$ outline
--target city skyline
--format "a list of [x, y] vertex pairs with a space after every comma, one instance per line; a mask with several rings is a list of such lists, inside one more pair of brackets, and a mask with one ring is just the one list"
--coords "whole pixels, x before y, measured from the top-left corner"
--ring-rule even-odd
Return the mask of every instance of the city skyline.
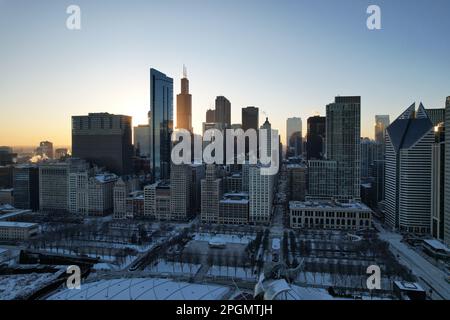
[[[200, 133], [207, 109], [213, 108], [216, 96], [224, 95], [231, 103], [231, 123], [240, 123], [241, 107], [254, 106], [259, 108], [262, 120], [267, 115], [274, 128], [278, 129], [284, 143], [286, 117], [300, 117], [306, 123], [307, 118], [316, 114], [325, 115], [325, 106], [335, 95], [361, 95], [361, 136], [373, 138], [375, 114], [388, 114], [393, 120], [407, 106], [416, 100], [431, 108], [443, 108], [450, 81], [442, 71], [450, 67], [445, 55], [449, 47], [443, 40], [450, 24], [444, 15], [449, 4], [442, 0], [434, 7], [426, 6], [426, 1], [418, 1], [413, 8], [404, 1], [379, 3], [382, 13], [382, 30], [370, 31], [365, 27], [367, 2], [344, 1], [337, 4], [326, 0], [318, 4], [287, 1], [280, 7], [271, 2], [258, 2], [258, 10], [254, 11], [254, 1], [238, 5], [243, 10], [233, 10], [237, 4], [212, 2], [206, 7], [195, 1], [188, 4], [172, 0], [164, 4], [136, 1], [132, 11], [121, 3], [78, 2], [83, 14], [81, 31], [72, 31], [65, 29], [66, 3], [56, 5], [51, 2], [27, 3], [30, 13], [23, 13], [19, 2], [0, 2], [1, 38], [6, 45], [0, 54], [0, 65], [9, 77], [0, 79], [2, 118], [0, 129], [0, 145], [29, 146], [44, 140], [52, 141], [55, 146], [70, 145], [70, 117], [94, 112], [104, 112], [133, 116], [133, 126], [146, 123], [150, 97], [148, 72], [151, 67], [161, 70], [174, 79], [174, 95], [179, 93], [182, 65], [186, 64], [189, 74], [194, 132]], [[186, 38], [175, 33], [178, 19], [184, 15], [194, 18], [184, 23]], [[161, 22], [162, 17], [167, 17], [167, 26], [161, 36], [152, 28]], [[165, 46], [167, 50], [154, 50], [154, 43]], [[226, 46], [220, 53], [216, 48], [220, 42]], [[205, 42], [211, 50], [198, 50]], [[199, 31], [208, 28], [213, 36]], [[20, 46], [15, 40], [19, 37], [24, 40]], [[340, 19], [340, 13], [346, 13], [346, 19]], [[270, 29], [266, 21], [274, 22]], [[31, 50], [39, 44], [41, 50]], [[227, 23], [228, 15], [234, 23]]]

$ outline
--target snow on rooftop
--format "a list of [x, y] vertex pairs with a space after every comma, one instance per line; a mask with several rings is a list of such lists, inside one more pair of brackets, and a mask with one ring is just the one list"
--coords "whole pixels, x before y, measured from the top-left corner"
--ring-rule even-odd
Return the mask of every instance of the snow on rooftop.
[[199, 284], [183, 282], [177, 282], [169, 279], [149, 278], [121, 278], [123, 279], [102, 280], [86, 283], [81, 283], [81, 290], [73, 290], [65, 289], [50, 296], [47, 300], [221, 300], [230, 289], [228, 287], [217, 285]]
[[0, 227], [15, 227], [24, 228], [28, 228], [36, 226], [38, 226], [38, 224], [34, 223], [19, 222], [1, 221], [0, 222]]
[[442, 250], [448, 252], [450, 252], [450, 249], [443, 243], [435, 239], [427, 239], [423, 241], [433, 248], [437, 250]]
[[361, 202], [356, 202], [344, 203], [321, 200], [316, 201], [290, 201], [289, 204], [290, 209], [303, 209], [307, 208], [328, 209], [349, 209], [364, 210], [371, 211], [366, 205]]

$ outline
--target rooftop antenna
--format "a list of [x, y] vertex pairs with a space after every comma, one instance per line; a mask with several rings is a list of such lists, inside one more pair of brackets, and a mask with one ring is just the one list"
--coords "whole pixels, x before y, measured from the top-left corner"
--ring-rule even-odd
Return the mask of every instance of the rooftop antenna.
[[185, 65], [183, 63], [183, 78], [187, 78], [187, 70]]

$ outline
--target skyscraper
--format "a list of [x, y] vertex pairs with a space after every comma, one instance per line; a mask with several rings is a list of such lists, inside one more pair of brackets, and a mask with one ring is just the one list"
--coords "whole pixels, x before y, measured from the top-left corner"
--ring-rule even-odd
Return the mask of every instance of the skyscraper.
[[432, 145], [431, 182], [431, 236], [440, 240], [444, 240], [445, 212], [445, 157], [445, 130], [444, 123], [442, 122], [434, 128], [435, 141]]
[[218, 123], [222, 124], [223, 128], [229, 128], [231, 125], [231, 104], [229, 100], [223, 96], [217, 96], [215, 102], [215, 122]]
[[170, 184], [171, 186], [170, 204], [171, 212], [171, 220], [184, 221], [192, 216], [191, 207], [192, 179], [192, 170], [190, 164], [184, 164], [176, 165], [172, 163]]
[[70, 200], [69, 185], [69, 177], [71, 173], [81, 171], [87, 170], [88, 164], [83, 160], [75, 158], [71, 158], [63, 162], [59, 162], [41, 163], [39, 166], [39, 202], [40, 210], [46, 212], [68, 212]]
[[215, 121], [215, 110], [213, 109], [208, 109], [206, 112], [206, 123], [214, 123]]
[[445, 108], [439, 108], [431, 109], [427, 108], [426, 111], [429, 118], [433, 124], [433, 126], [437, 126], [439, 124], [444, 122], [445, 120]]
[[258, 130], [259, 124], [259, 110], [257, 107], [249, 106], [250, 107], [242, 108], [242, 129], [245, 131], [249, 129], [251, 129]]
[[339, 96], [335, 98], [335, 102], [326, 106], [326, 152], [328, 160], [336, 161], [337, 165], [337, 169], [338, 193], [337, 198], [341, 200], [360, 199], [360, 116], [361, 98], [358, 96]]
[[15, 166], [14, 169], [13, 177], [14, 199], [14, 207], [21, 209], [30, 209], [34, 211], [39, 210], [39, 170], [37, 165], [27, 164]]
[[205, 179], [201, 180], [201, 221], [204, 223], [217, 223], [219, 218], [219, 202], [222, 197], [223, 193], [223, 184], [222, 179], [217, 177], [216, 166], [213, 164], [208, 164], [206, 167], [206, 174]]
[[274, 185], [275, 175], [267, 175], [261, 174], [261, 169], [262, 165], [250, 165], [249, 172], [249, 222], [257, 224], [269, 224], [272, 212], [274, 192]]
[[150, 136], [150, 150], [152, 177], [153, 180], [168, 179], [170, 178], [171, 137], [173, 129], [173, 79], [153, 68], [150, 71], [150, 110], [149, 114]]
[[422, 104], [415, 113], [415, 103], [405, 110], [387, 129], [386, 141], [385, 184], [386, 188], [385, 197], [385, 220], [392, 228], [407, 232], [426, 233], [430, 232], [431, 206], [431, 174], [432, 146], [434, 139], [433, 126]]
[[380, 143], [384, 143], [385, 139], [385, 133], [386, 129], [390, 124], [390, 119], [389, 115], [375, 115], [375, 141]]
[[302, 136], [302, 122], [301, 118], [294, 117], [292, 118], [288, 118], [286, 122], [286, 138], [287, 154], [290, 156], [300, 156], [302, 153], [302, 145], [303, 141]]
[[445, 187], [444, 220], [444, 240], [446, 244], [450, 246], [450, 96], [446, 97], [445, 120]]
[[150, 157], [150, 126], [148, 125], [139, 125], [133, 128], [134, 143], [134, 146], [138, 154], [136, 155], [144, 157]]
[[184, 129], [192, 132], [192, 97], [189, 91], [189, 81], [187, 78], [187, 74], [186, 69], [187, 68], [183, 67], [183, 77], [181, 80], [181, 93], [177, 95], [177, 124], [176, 129]]
[[380, 145], [375, 141], [368, 138], [361, 139], [361, 178], [366, 179], [374, 176], [372, 170], [374, 165], [374, 161], [377, 160], [377, 156], [379, 152]]
[[307, 141], [306, 148], [307, 160], [322, 160], [325, 152], [325, 140], [326, 134], [325, 130], [326, 126], [326, 117], [320, 116], [314, 116], [307, 119]]
[[381, 145], [380, 150], [379, 148], [380, 153], [377, 156], [377, 160], [384, 160], [385, 150], [385, 137], [386, 129], [390, 124], [390, 119], [389, 115], [376, 115], [375, 118], [375, 134], [374, 132], [375, 141]]
[[117, 115], [106, 113], [90, 113], [86, 116], [72, 116], [72, 149], [73, 157], [84, 159], [119, 175], [128, 174], [132, 172], [132, 164], [133, 150], [132, 141], [131, 116]]

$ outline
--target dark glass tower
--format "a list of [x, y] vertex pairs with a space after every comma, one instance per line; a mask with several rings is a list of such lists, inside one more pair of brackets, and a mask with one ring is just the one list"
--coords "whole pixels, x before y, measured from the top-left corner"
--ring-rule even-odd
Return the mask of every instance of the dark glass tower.
[[326, 126], [326, 117], [320, 116], [315, 116], [307, 118], [307, 145], [306, 143], [307, 160], [323, 160], [324, 148], [324, 143], [326, 134], [325, 130]]
[[245, 131], [249, 129], [251, 129], [258, 130], [259, 126], [259, 109], [256, 107], [249, 106], [251, 107], [242, 108], [242, 129]]
[[72, 116], [72, 147], [73, 157], [83, 159], [99, 166], [104, 167], [108, 170], [119, 175], [124, 175], [132, 173], [132, 160], [133, 154], [131, 120], [131, 116], [108, 114], [110, 113], [90, 113], [86, 116]]
[[173, 129], [173, 79], [153, 68], [150, 71], [150, 109], [149, 113], [150, 137], [150, 152], [152, 175], [153, 180], [169, 179], [170, 175], [171, 137]]

